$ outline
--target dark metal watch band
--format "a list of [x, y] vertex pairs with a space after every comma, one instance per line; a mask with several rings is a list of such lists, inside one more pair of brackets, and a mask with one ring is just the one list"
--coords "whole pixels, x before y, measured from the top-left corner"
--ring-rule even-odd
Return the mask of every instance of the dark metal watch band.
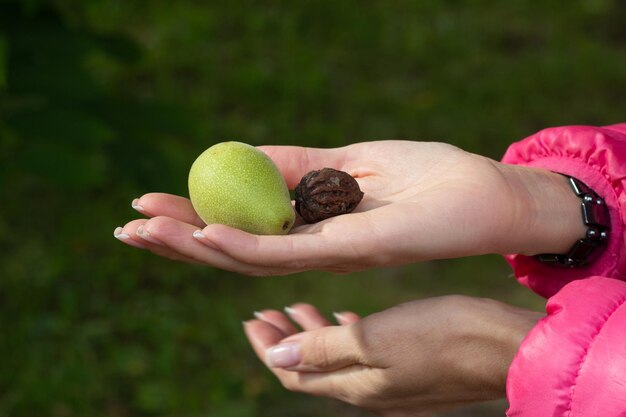
[[585, 237], [577, 241], [567, 254], [540, 254], [535, 256], [541, 262], [556, 266], [569, 267], [578, 267], [586, 265], [596, 259], [602, 251], [600, 249], [606, 245], [610, 228], [610, 216], [604, 200], [586, 185], [580, 181], [572, 177], [567, 176], [570, 184], [576, 195], [582, 199], [581, 207], [582, 211], [582, 219], [587, 229]]

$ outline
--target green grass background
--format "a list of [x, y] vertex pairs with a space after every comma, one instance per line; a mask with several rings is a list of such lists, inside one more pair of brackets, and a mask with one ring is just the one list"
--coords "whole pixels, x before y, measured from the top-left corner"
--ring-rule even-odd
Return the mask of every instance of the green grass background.
[[[125, 246], [113, 239], [112, 229], [136, 217], [129, 202], [145, 192], [160, 191], [186, 195], [186, 174], [196, 155], [216, 142], [234, 139], [254, 144], [285, 144], [330, 147], [361, 141], [393, 138], [447, 142], [498, 159], [509, 144], [545, 127], [566, 124], [609, 124], [626, 119], [626, 4], [618, 0], [522, 1], [241, 1], [3, 0], [0, 7], [0, 416], [108, 417], [151, 416], [358, 416], [367, 415], [337, 402], [286, 392], [258, 361], [244, 339], [241, 324], [256, 310], [305, 301], [318, 305], [324, 313], [347, 308], [365, 315], [411, 299], [453, 293], [490, 297], [541, 310], [543, 301], [517, 285], [500, 256], [431, 262], [339, 276], [315, 272], [261, 279], [169, 261]], [[506, 405], [504, 401], [467, 408], [444, 416], [502, 416]]]

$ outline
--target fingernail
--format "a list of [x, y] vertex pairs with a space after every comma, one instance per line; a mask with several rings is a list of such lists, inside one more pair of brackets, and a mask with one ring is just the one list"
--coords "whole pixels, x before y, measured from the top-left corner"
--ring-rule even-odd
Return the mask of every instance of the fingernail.
[[138, 248], [142, 249], [146, 249], [146, 247], [136, 240], [130, 238], [130, 237], [127, 233], [123, 233], [123, 228], [121, 227], [117, 227], [114, 231], [113, 235], [117, 239], [121, 241], [124, 241], [125, 243]]
[[129, 238], [129, 235], [125, 233], [121, 233], [123, 232], [123, 228], [121, 227], [116, 227], [113, 234], [115, 238], [120, 240], [124, 240]]
[[338, 312], [334, 312], [332, 313], [338, 323], [343, 323], [341, 322], [345, 321], [345, 317], [339, 313]]
[[300, 363], [301, 358], [300, 355], [300, 345], [296, 343], [285, 343], [287, 344], [282, 344], [271, 347], [266, 350], [266, 365], [272, 368], [286, 368], [294, 366]]
[[254, 317], [260, 320], [264, 320], [264, 316], [263, 313], [262, 313], [258, 311], [254, 311], [253, 313]]
[[284, 306], [284, 310], [289, 316], [297, 315], [297, 310], [294, 309], [288, 306], [286, 306], [285, 308]]
[[131, 202], [131, 207], [136, 210], [140, 212], [142, 212], [144, 211], [144, 207], [138, 204], [139, 200], [140, 199], [136, 198]]
[[142, 225], [137, 228], [136, 232], [137, 236], [138, 236], [143, 239], [154, 244], [161, 245], [163, 245], [163, 243], [157, 239], [151, 236], [149, 232], [145, 230], [144, 225]]
[[203, 231], [199, 229], [193, 232], [193, 237], [200, 241], [205, 245], [212, 249], [216, 250], [220, 250], [211, 240], [207, 239], [206, 235], [202, 232]]

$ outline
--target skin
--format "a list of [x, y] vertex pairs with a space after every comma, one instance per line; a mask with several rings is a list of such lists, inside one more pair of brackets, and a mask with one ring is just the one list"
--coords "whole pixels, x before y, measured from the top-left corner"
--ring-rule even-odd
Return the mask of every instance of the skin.
[[[365, 196], [355, 212], [311, 225], [298, 223], [288, 236], [257, 236], [218, 224], [206, 225], [199, 219], [187, 198], [153, 192], [133, 201], [133, 207], [150, 219], [137, 219], [114, 231], [117, 238], [128, 244], [168, 258], [212, 266], [249, 275], [284, 275], [311, 269], [345, 273], [375, 267], [405, 264], [424, 260], [494, 253], [515, 254], [564, 253], [586, 232], [580, 220], [580, 203], [563, 176], [544, 170], [502, 164], [446, 144], [400, 141], [359, 143], [335, 150], [294, 147], [260, 147], [275, 162], [291, 190], [307, 172], [327, 166], [347, 172], [356, 178]], [[490, 300], [450, 296], [404, 304], [360, 320], [354, 313], [344, 312], [337, 317], [342, 326], [332, 326], [311, 305], [295, 305], [288, 313], [305, 331], [300, 333], [283, 313], [268, 310], [258, 313], [256, 319], [245, 323], [245, 331], [255, 351], [288, 389], [337, 398], [390, 417], [425, 415], [466, 403], [504, 396], [506, 373], [522, 339], [541, 316]], [[275, 360], [275, 347], [297, 353], [297, 363], [286, 366]]]
[[[542, 316], [538, 313], [509, 306], [493, 300], [458, 296], [446, 296], [406, 303], [361, 319], [352, 312], [343, 312], [337, 317], [341, 326], [333, 326], [310, 304], [297, 304], [288, 309], [289, 315], [273, 310], [265, 310], [256, 314], [257, 318], [244, 323], [244, 330], [257, 355], [271, 370], [285, 387], [289, 390], [338, 399], [388, 417], [422, 416], [474, 402], [504, 397], [507, 370], [523, 338]], [[299, 361], [291, 366], [277, 366], [272, 359], [271, 351], [276, 347], [297, 346]], [[303, 331], [299, 332], [289, 318], [302, 327]]]
[[418, 261], [493, 253], [506, 254], [564, 253], [586, 232], [580, 220], [580, 203], [563, 176], [545, 170], [502, 164], [443, 143], [400, 141], [379, 141], [362, 143], [333, 149], [270, 146], [260, 147], [277, 165], [291, 190], [305, 174], [311, 170], [329, 167], [345, 171], [356, 178], [365, 196], [355, 212], [309, 225], [299, 222], [287, 236], [258, 236], [218, 224], [205, 225], [198, 217], [187, 198], [159, 193], [149, 193], [133, 201], [133, 207], [150, 219], [134, 219], [114, 232], [115, 236], [125, 243], [171, 259], [203, 264], [252, 276], [285, 275], [307, 270], [320, 270], [345, 273], [376, 267], [406, 264]]

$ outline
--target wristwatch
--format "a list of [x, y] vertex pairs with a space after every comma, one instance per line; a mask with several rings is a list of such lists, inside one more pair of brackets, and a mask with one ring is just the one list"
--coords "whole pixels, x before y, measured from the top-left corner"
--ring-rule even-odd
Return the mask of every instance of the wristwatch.
[[608, 240], [610, 228], [610, 219], [608, 209], [603, 199], [584, 183], [573, 177], [566, 176], [574, 192], [581, 200], [582, 220], [587, 229], [585, 237], [576, 242], [567, 254], [540, 254], [535, 256], [539, 261], [551, 265], [571, 268], [585, 266], [594, 260], [600, 255]]

